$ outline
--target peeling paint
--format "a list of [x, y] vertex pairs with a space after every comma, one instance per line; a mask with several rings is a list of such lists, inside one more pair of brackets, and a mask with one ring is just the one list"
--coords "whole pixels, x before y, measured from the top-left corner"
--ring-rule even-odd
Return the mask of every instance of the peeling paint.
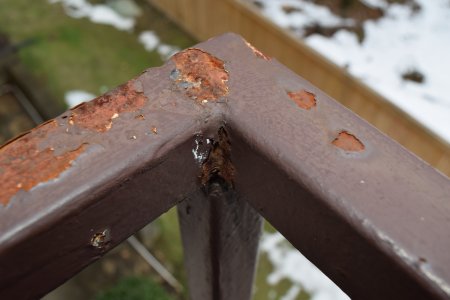
[[203, 145], [203, 141], [201, 136], [197, 136], [195, 139], [195, 146], [192, 150], [192, 153], [196, 162], [200, 165], [202, 165], [208, 156], [209, 148], [205, 148]]
[[68, 121], [69, 125], [74, 125], [99, 132], [104, 132], [111, 129], [114, 119], [118, 118], [120, 113], [129, 112], [133, 112], [143, 107], [147, 100], [146, 96], [141, 92], [137, 91], [133, 86], [133, 80], [112, 91], [89, 102], [80, 104], [73, 109]]
[[251, 44], [248, 41], [244, 40], [245, 44], [249, 47], [258, 58], [261, 58], [267, 61], [270, 60], [270, 57], [269, 57], [263, 53]]
[[345, 151], [354, 152], [360, 152], [364, 150], [365, 148], [364, 144], [354, 135], [346, 131], [341, 131], [338, 135], [332, 142], [333, 145]]
[[228, 73], [225, 69], [223, 61], [200, 49], [190, 48], [174, 55], [172, 59], [175, 63], [176, 69], [172, 71], [170, 78], [176, 82], [178, 87], [186, 93], [186, 95], [196, 100], [201, 104], [205, 100], [215, 100], [228, 94], [228, 89], [227, 82], [229, 77]]
[[20, 190], [28, 191], [40, 183], [48, 181], [57, 178], [60, 174], [71, 166], [73, 161], [86, 149], [84, 144], [80, 145], [77, 149], [63, 153], [59, 155], [55, 155], [53, 147], [48, 147], [44, 149], [39, 149], [38, 145], [45, 137], [53, 132], [59, 126], [54, 119], [45, 123], [28, 133], [23, 135], [0, 148], [0, 182], [2, 182], [2, 189], [0, 189], [0, 204], [7, 205], [12, 197]]
[[316, 95], [303, 89], [297, 92], [289, 92], [287, 93], [288, 95], [300, 108], [304, 109], [309, 110], [317, 105], [317, 101], [315, 96]]
[[94, 248], [101, 249], [105, 248], [111, 240], [111, 234], [109, 229], [108, 229], [103, 230], [103, 231], [95, 233], [92, 237], [90, 243]]

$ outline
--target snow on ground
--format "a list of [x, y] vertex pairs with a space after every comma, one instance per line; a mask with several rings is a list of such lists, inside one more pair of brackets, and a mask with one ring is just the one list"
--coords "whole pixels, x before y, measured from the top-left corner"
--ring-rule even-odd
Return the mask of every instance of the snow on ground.
[[71, 108], [83, 102], [86, 102], [91, 100], [95, 98], [96, 97], [95, 95], [85, 91], [79, 90], [72, 90], [65, 93], [65, 101], [69, 108]]
[[139, 41], [143, 44], [145, 49], [148, 51], [152, 51], [156, 49], [160, 42], [160, 40], [158, 36], [152, 31], [144, 31], [140, 33], [139, 37]]
[[300, 293], [302, 288], [311, 295], [311, 300], [346, 300], [351, 299], [344, 293], [337, 286], [298, 251], [290, 245], [280, 233], [275, 233], [264, 233], [260, 245], [261, 252], [267, 255], [274, 268], [273, 272], [268, 276], [267, 280], [269, 284], [274, 285], [284, 279], [290, 280], [293, 284], [289, 291], [279, 300], [294, 300]]
[[[110, 5], [106, 4], [92, 4], [85, 0], [48, 0], [49, 4], [61, 3], [67, 15], [74, 18], [87, 18], [93, 23], [109, 25], [114, 27], [119, 30], [127, 31], [132, 33], [135, 25], [135, 17], [139, 16], [140, 12], [134, 6], [134, 2], [124, 3], [128, 1], [119, 1], [111, 2]], [[163, 43], [154, 31], [142, 31], [138, 36], [138, 40], [144, 47], [149, 52], [156, 50], [163, 61], [165, 61], [180, 50], [178, 47]], [[93, 99], [95, 95], [89, 93], [81, 90], [72, 90], [65, 93], [65, 102], [70, 107], [76, 106], [80, 103]], [[123, 12], [127, 12], [126, 16], [120, 13], [113, 8], [121, 7]]]
[[159, 38], [154, 31], [144, 31], [139, 34], [139, 41], [143, 44], [145, 49], [148, 51], [152, 51], [156, 50], [159, 54], [162, 60], [166, 60], [174, 54], [181, 50], [177, 47], [166, 44], [161, 43]]
[[[135, 19], [141, 12], [134, 12], [130, 13], [125, 16], [114, 9], [116, 7], [120, 7], [121, 1], [110, 2], [112, 4], [92, 4], [85, 0], [48, 0], [50, 4], [58, 3], [62, 3], [65, 13], [69, 16], [75, 18], [87, 18], [94, 23], [110, 25], [117, 29], [132, 32], [135, 25]], [[140, 33], [138, 39], [147, 51], [157, 51], [163, 61], [165, 61], [180, 50], [178, 47], [162, 43], [154, 31], [147, 30]], [[126, 2], [125, 0], [121, 2]]]
[[67, 15], [74, 18], [88, 18], [92, 22], [100, 24], [104, 24], [113, 26], [119, 30], [130, 31], [134, 28], [135, 22], [134, 18], [128, 17], [123, 16], [117, 12], [111, 7], [107, 5], [103, 4], [92, 4], [85, 0], [49, 0], [50, 3], [56, 3], [61, 2]]
[[[317, 5], [306, 0], [264, 0], [259, 1], [263, 6], [262, 12], [273, 21], [280, 26], [285, 28], [296, 27], [304, 27], [304, 26], [316, 23], [326, 26], [353, 25], [354, 21], [350, 19], [344, 19], [335, 15], [326, 7]], [[291, 13], [286, 13], [282, 8], [287, 6], [298, 9]]]
[[[448, 0], [415, 0], [422, 8], [415, 13], [409, 5], [388, 4], [383, 0], [363, 0], [368, 5], [385, 9], [386, 13], [381, 19], [365, 21], [363, 27], [365, 35], [362, 44], [358, 40], [356, 34], [345, 30], [340, 30], [331, 38], [315, 34], [304, 38], [307, 44], [340, 66], [346, 67], [351, 74], [357, 77], [450, 143], [450, 95], [446, 89], [450, 82], [450, 77], [446, 73], [450, 68], [450, 57], [448, 53], [450, 46], [450, 4]], [[307, 0], [258, 0], [262, 5], [262, 13], [282, 27], [287, 28], [294, 28], [317, 24], [324, 26], [332, 26], [351, 25], [352, 21], [335, 15], [326, 7], [317, 5]], [[420, 83], [404, 80], [401, 75], [411, 71], [417, 71], [424, 75], [424, 82]], [[299, 9], [287, 14], [282, 8], [287, 5]], [[301, 36], [302, 30], [295, 32]]]

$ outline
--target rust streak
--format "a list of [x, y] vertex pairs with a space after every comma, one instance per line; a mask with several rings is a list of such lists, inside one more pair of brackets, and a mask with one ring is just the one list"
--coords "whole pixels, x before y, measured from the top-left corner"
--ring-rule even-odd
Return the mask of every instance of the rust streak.
[[202, 166], [202, 173], [200, 178], [203, 186], [206, 186], [210, 181], [214, 180], [221, 179], [232, 188], [234, 183], [235, 168], [231, 161], [231, 144], [227, 133], [224, 128], [220, 128], [218, 135], [218, 141], [212, 141], [212, 147], [207, 158]]
[[354, 135], [346, 131], [341, 131], [338, 135], [332, 142], [333, 145], [345, 151], [354, 152], [359, 152], [364, 150], [365, 148], [364, 144]]
[[176, 81], [178, 87], [185, 91], [188, 96], [200, 102], [204, 100], [215, 100], [220, 97], [224, 96], [228, 94], [228, 88], [227, 83], [229, 76], [227, 71], [225, 70], [223, 61], [202, 50], [191, 48], [176, 54], [172, 58], [177, 68], [171, 73], [171, 78]]
[[289, 92], [287, 93], [288, 95], [300, 108], [308, 110], [317, 105], [317, 102], [314, 94], [303, 89], [297, 92]]
[[0, 148], [0, 182], [2, 182], [2, 188], [0, 191], [0, 204], [7, 205], [11, 197], [17, 193], [20, 189], [28, 191], [41, 182], [46, 182], [57, 177], [64, 171], [70, 167], [72, 163], [84, 150], [84, 145], [82, 145], [75, 150], [67, 152], [57, 156], [54, 155], [54, 149], [49, 147], [39, 151], [38, 145], [47, 135], [51, 134], [57, 127], [57, 123], [54, 119], [45, 123], [28, 133], [16, 139]]
[[147, 100], [144, 94], [135, 90], [133, 86], [133, 80], [127, 83], [106, 94], [96, 98], [90, 102], [84, 103], [72, 109], [72, 113], [68, 120], [69, 125], [75, 125], [99, 132], [103, 132], [107, 131], [112, 127], [113, 119], [117, 118], [120, 113], [136, 111], [144, 106]]

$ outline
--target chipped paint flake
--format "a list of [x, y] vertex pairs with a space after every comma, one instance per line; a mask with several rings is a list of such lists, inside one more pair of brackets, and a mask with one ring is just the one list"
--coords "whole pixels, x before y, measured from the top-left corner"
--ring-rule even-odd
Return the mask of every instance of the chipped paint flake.
[[45, 137], [53, 132], [58, 126], [55, 119], [43, 124], [30, 132], [7, 144], [0, 148], [0, 182], [2, 182], [2, 189], [0, 189], [0, 204], [7, 205], [12, 197], [20, 190], [28, 191], [40, 183], [46, 182], [56, 178], [64, 171], [70, 167], [75, 159], [86, 149], [84, 144], [75, 149], [55, 156], [53, 147], [48, 147], [44, 149], [39, 149], [38, 145]]
[[227, 82], [229, 77], [228, 73], [225, 69], [223, 61], [200, 49], [190, 48], [174, 55], [171, 59], [175, 62], [176, 68], [172, 73], [170, 77], [176, 82], [178, 87], [186, 93], [186, 95], [196, 100], [201, 103], [206, 100], [215, 100], [228, 94], [228, 89]]
[[257, 57], [263, 59], [267, 61], [270, 60], [270, 57], [266, 55], [259, 50], [251, 44], [248, 41], [244, 40], [245, 43], [252, 51]]
[[135, 90], [132, 80], [114, 90], [91, 101], [80, 105], [72, 109], [72, 113], [69, 119], [69, 124], [85, 128], [99, 132], [105, 132], [112, 128], [113, 120], [119, 117], [120, 113], [129, 112], [133, 112], [143, 107], [146, 103], [147, 99], [143, 93]]
[[202, 146], [203, 143], [201, 137], [197, 137], [195, 140], [195, 146], [192, 150], [192, 153], [196, 162], [200, 165], [205, 161], [208, 156], [208, 150], [204, 149]]
[[289, 92], [287, 93], [291, 100], [293, 100], [300, 108], [304, 109], [309, 110], [317, 105], [317, 101], [315, 95], [316, 94], [314, 94], [303, 89], [297, 92]]
[[333, 145], [345, 151], [352, 152], [360, 152], [364, 150], [365, 148], [364, 144], [354, 135], [346, 131], [341, 131], [338, 135], [332, 142]]

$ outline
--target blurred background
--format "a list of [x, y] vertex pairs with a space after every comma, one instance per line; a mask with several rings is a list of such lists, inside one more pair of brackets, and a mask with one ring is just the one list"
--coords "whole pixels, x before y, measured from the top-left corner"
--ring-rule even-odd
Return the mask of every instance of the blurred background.
[[[147, 68], [160, 65], [176, 52], [215, 35], [234, 30], [269, 55], [282, 62], [446, 174], [450, 174], [450, 97], [445, 90], [450, 77], [444, 73], [450, 68], [450, 0], [225, 0], [219, 1], [189, 0], [0, 0], [0, 144], [48, 119], [55, 117], [70, 107], [91, 99], [138, 75]], [[48, 300], [59, 299], [188, 299], [176, 210], [171, 210], [44, 298]], [[346, 295], [269, 225], [265, 224], [254, 291], [254, 299], [278, 299], [282, 300], [305, 299], [349, 299]]]

